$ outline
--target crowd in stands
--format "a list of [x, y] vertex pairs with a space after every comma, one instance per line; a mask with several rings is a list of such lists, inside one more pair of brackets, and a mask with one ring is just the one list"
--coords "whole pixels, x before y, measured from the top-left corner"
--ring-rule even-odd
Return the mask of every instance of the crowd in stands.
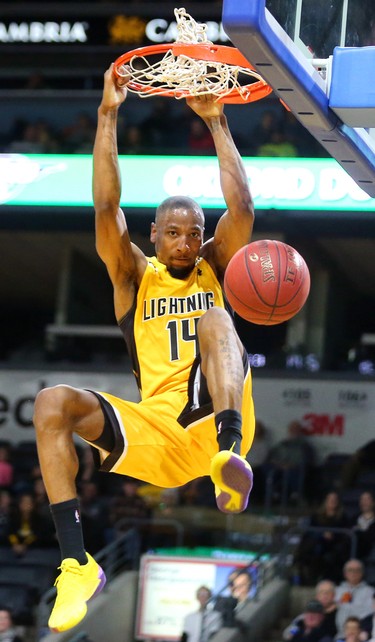
[[[132, 122], [127, 113], [127, 120], [119, 118], [119, 154], [172, 154], [215, 155], [212, 137], [202, 121], [191, 112], [182, 101], [172, 107], [171, 99], [155, 98], [152, 101], [152, 112], [141, 123]], [[73, 122], [68, 122], [56, 127], [45, 117], [16, 118], [9, 130], [0, 133], [0, 153], [47, 153], [92, 154], [96, 125], [95, 118], [85, 111], [80, 111]], [[292, 113], [278, 106], [274, 108], [266, 105], [259, 117], [246, 131], [237, 131], [233, 128], [235, 141], [242, 155], [267, 157], [313, 157], [326, 155], [324, 150], [297, 120]], [[230, 119], [230, 105], [226, 111]]]
[[303, 612], [292, 620], [283, 633], [283, 640], [295, 642], [346, 642], [373, 641], [375, 637], [375, 587], [367, 582], [364, 578], [364, 565], [359, 559], [351, 558], [346, 561], [342, 569], [343, 579], [336, 584], [329, 580], [322, 580], [316, 584], [314, 599], [307, 603]]
[[[350, 639], [345, 630], [359, 627], [361, 641], [374, 637], [372, 596], [375, 590], [375, 511], [374, 486], [346, 488], [348, 469], [358, 465], [361, 451], [371, 451], [371, 442], [346, 459], [341, 476], [334, 478], [343, 489], [314, 486], [315, 493], [308, 489], [315, 471], [320, 475], [318, 466], [313, 467], [314, 453], [303, 434], [299, 422], [293, 420], [287, 428], [287, 437], [272, 445], [269, 430], [258, 420], [254, 448], [248, 455], [249, 462], [254, 465], [255, 475], [254, 491], [248, 511], [262, 512], [270, 476], [274, 493], [272, 498], [275, 514], [280, 509], [280, 493], [285, 485], [287, 505], [291, 510], [298, 505], [303, 524], [293, 560], [293, 581], [308, 586], [316, 584], [315, 607], [310, 603], [306, 611], [292, 627], [299, 634], [286, 633], [284, 639], [309, 642], [331, 642]], [[189, 512], [198, 506], [216, 511], [214, 491], [210, 478], [201, 478], [175, 489], [161, 489], [127, 477], [101, 473], [96, 470], [91, 448], [80, 447], [80, 469], [77, 481], [87, 548], [94, 555], [133, 525], [144, 526], [143, 551], [175, 544], [175, 538], [158, 537], [149, 526], [162, 518], [176, 518], [176, 508], [186, 507]], [[0, 442], [0, 555], [7, 563], [26, 563], [33, 551], [52, 552], [55, 556], [54, 571], [59, 564], [59, 552], [47, 497], [38, 462], [35, 442], [31, 440], [14, 445], [6, 441]], [[324, 617], [327, 639], [301, 634], [303, 630], [319, 627]], [[15, 624], [29, 624], [31, 613], [14, 612]], [[0, 620], [2, 607], [9, 608], [13, 605], [3, 603], [4, 595], [1, 590], [4, 577], [0, 576]], [[326, 629], [334, 618], [337, 630], [334, 637]], [[50, 587], [54, 577], [47, 577], [44, 590]], [[188, 544], [203, 545], [197, 530], [198, 541]], [[316, 605], [316, 601], [323, 604], [324, 612]], [[40, 599], [40, 591], [34, 596]]]
[[[375, 642], [375, 588], [364, 579], [364, 564], [356, 558], [349, 558], [341, 569], [342, 577], [336, 584], [330, 580], [324, 579], [318, 582], [313, 589], [311, 597], [305, 604], [303, 610], [294, 617], [280, 634], [279, 642]], [[205, 642], [223, 626], [238, 629], [244, 642], [250, 642], [253, 638], [253, 631], [246, 619], [246, 609], [251, 603], [253, 595], [253, 582], [250, 572], [246, 569], [233, 571], [229, 580], [230, 593], [228, 597], [215, 597], [207, 586], [199, 586], [196, 596], [199, 604], [198, 609], [187, 614], [183, 622], [183, 629], [180, 642]], [[277, 636], [272, 636], [272, 640], [277, 640]]]

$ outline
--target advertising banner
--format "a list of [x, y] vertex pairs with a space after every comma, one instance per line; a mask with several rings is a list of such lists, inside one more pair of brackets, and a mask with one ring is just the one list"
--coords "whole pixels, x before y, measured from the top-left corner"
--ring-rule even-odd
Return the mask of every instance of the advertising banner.
[[[351, 453], [361, 446], [374, 438], [375, 394], [375, 382], [363, 381], [284, 378], [258, 378], [254, 376], [253, 392], [257, 417], [266, 425], [273, 443], [286, 437], [288, 423], [296, 419], [302, 423], [306, 439], [310, 442], [317, 454], [318, 459], [322, 460], [327, 454], [336, 452]], [[117, 396], [134, 401], [139, 401], [138, 392], [132, 374], [79, 372], [37, 371], [0, 371], [0, 438], [16, 443], [34, 438], [32, 420], [34, 399], [40, 389], [62, 383], [77, 387], [109, 392]]]
[[[244, 162], [256, 209], [316, 211], [316, 212], [353, 210], [375, 212], [375, 200], [362, 190], [333, 159], [275, 158], [245, 157]], [[54, 155], [0, 154], [0, 204], [26, 206], [92, 207], [92, 155]], [[120, 171], [124, 181], [122, 203], [124, 207], [154, 208], [165, 198], [178, 194], [191, 196], [204, 208], [225, 208], [220, 183], [218, 162], [216, 157], [173, 156], [141, 156], [132, 155], [119, 157]], [[147, 190], [143, 182], [147, 175]]]

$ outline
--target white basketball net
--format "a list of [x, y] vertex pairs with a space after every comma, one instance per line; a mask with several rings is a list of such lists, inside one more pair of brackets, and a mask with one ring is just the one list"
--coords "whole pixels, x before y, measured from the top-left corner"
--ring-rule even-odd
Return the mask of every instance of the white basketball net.
[[[133, 56], [127, 64], [130, 70], [123, 67], [117, 68], [118, 76], [128, 77], [130, 72], [131, 80], [138, 84], [137, 90], [128, 85], [128, 89], [142, 97], [154, 97], [156, 92], [159, 96], [174, 90], [176, 99], [184, 98], [188, 94], [195, 96], [209, 94], [217, 95], [217, 99], [221, 98], [236, 89], [245, 102], [250, 94], [249, 84], [242, 86], [239, 81], [239, 75], [255, 78], [257, 80], [263, 80], [259, 74], [253, 70], [242, 67], [214, 61], [197, 60], [185, 55], [174, 55], [172, 50], [168, 50], [161, 59], [153, 64], [144, 56]], [[178, 36], [175, 42], [182, 44], [197, 44], [202, 43], [213, 44], [207, 38], [207, 25], [203, 23], [197, 23], [183, 8], [173, 10], [176, 18]], [[158, 90], [154, 93], [150, 91], [150, 87]], [[140, 70], [140, 60], [142, 66]]]

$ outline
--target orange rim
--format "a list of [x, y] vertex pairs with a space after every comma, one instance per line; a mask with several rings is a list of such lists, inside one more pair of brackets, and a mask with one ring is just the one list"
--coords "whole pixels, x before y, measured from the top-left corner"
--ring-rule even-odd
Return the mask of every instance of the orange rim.
[[[155, 45], [145, 46], [129, 51], [117, 58], [114, 63], [113, 72], [116, 78], [121, 77], [117, 69], [126, 64], [135, 57], [145, 57], [170, 51], [176, 56], [185, 55], [193, 59], [223, 63], [232, 66], [237, 66], [256, 71], [253, 67], [237, 48], [209, 43], [197, 43], [193, 44], [177, 43], [160, 43]], [[253, 102], [267, 97], [273, 90], [264, 80], [259, 80], [240, 87], [244, 95], [235, 87], [218, 100], [224, 103], [236, 103]], [[145, 94], [163, 95], [168, 97], [179, 98], [191, 96], [189, 90], [177, 90], [160, 88], [151, 86], [145, 86], [130, 79], [128, 86], [131, 90]]]

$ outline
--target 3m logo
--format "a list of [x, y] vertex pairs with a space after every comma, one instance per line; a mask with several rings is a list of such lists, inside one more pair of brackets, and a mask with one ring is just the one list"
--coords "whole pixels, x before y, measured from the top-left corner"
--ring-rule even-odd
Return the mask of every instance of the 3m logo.
[[304, 434], [310, 436], [314, 435], [335, 436], [343, 436], [344, 432], [345, 416], [340, 414], [332, 416], [327, 414], [318, 414], [310, 413], [303, 416], [303, 430]]

